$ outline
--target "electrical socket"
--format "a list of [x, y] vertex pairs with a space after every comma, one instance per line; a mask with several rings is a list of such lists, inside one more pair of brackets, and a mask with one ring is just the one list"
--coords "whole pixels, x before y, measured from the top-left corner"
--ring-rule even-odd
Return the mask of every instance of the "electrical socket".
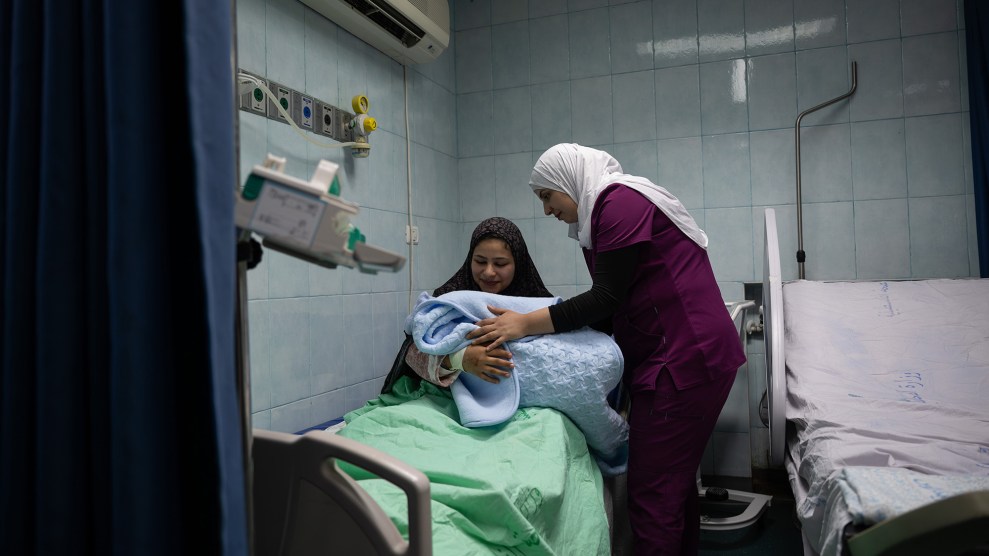
[[418, 245], [420, 237], [419, 236], [419, 230], [417, 226], [411, 226], [407, 225], [405, 235], [406, 244], [414, 245]]

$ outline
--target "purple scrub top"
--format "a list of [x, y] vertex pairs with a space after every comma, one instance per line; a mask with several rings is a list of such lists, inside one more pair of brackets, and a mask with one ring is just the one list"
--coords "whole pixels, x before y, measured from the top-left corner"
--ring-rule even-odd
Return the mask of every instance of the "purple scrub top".
[[626, 300], [613, 316], [614, 336], [625, 357], [625, 382], [632, 393], [655, 390], [657, 377], [664, 366], [668, 369], [676, 387], [681, 390], [717, 379], [725, 373], [734, 373], [746, 361], [739, 335], [722, 298], [706, 251], [687, 236], [655, 205], [640, 193], [621, 184], [611, 184], [598, 196], [591, 216], [592, 248], [583, 250], [588, 268], [593, 276], [595, 254], [640, 243], [644, 244]]

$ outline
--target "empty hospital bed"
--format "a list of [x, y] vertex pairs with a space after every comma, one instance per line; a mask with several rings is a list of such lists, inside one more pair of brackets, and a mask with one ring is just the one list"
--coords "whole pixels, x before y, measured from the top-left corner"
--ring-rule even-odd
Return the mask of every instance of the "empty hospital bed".
[[989, 535], [989, 279], [942, 279], [895, 281], [782, 281], [775, 211], [766, 208], [763, 297], [767, 363], [771, 465], [785, 466], [801, 523], [806, 555], [956, 554], [985, 545]]

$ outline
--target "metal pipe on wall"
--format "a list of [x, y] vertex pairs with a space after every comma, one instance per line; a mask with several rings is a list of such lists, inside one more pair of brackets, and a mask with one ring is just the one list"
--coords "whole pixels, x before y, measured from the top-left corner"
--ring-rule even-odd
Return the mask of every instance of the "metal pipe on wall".
[[798, 279], [805, 279], [805, 269], [804, 265], [806, 257], [803, 247], [802, 216], [801, 171], [800, 124], [804, 116], [831, 105], [852, 95], [857, 87], [857, 62], [851, 61], [851, 77], [852, 81], [850, 89], [846, 93], [801, 112], [796, 119], [795, 126], [796, 172], [796, 198], [798, 249], [796, 255], [798, 266]]

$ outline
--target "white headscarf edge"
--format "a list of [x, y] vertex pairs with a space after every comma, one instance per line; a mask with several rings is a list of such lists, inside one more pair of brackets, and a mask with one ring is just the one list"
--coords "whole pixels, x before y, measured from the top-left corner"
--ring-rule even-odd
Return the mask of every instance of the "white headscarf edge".
[[609, 184], [620, 183], [641, 193], [655, 205], [692, 240], [705, 250], [708, 245], [708, 236], [697, 224], [681, 202], [669, 191], [645, 178], [624, 173], [620, 164], [607, 152], [571, 143], [561, 143], [550, 148], [537, 160], [530, 178], [530, 186], [533, 190], [550, 189], [566, 193], [576, 202], [578, 210], [578, 222], [570, 225], [569, 237], [576, 239], [583, 248], [591, 248], [590, 226], [589, 222], [597, 197]]

